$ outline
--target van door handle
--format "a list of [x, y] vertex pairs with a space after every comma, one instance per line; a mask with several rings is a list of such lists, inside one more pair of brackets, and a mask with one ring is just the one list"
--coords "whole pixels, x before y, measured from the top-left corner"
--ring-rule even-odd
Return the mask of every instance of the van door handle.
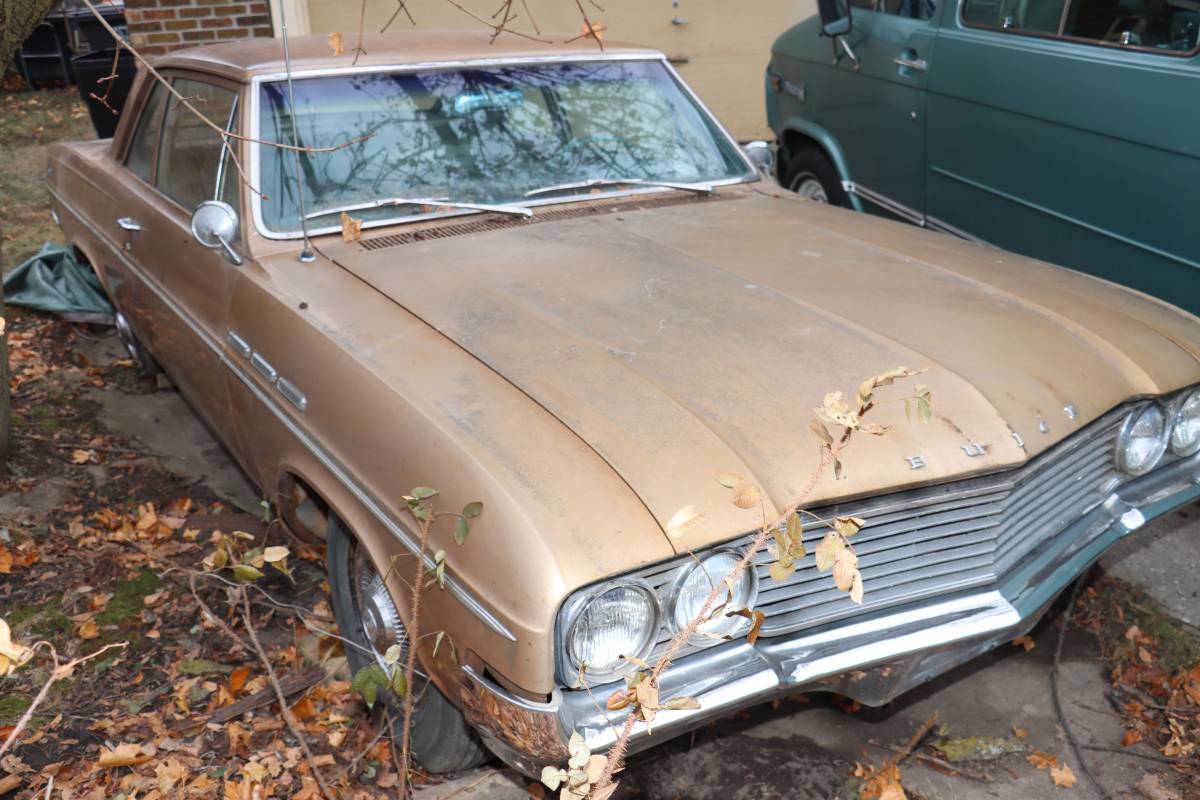
[[902, 67], [915, 71], [923, 72], [928, 70], [928, 64], [926, 60], [917, 58], [898, 57], [894, 59], [894, 63]]
[[116, 222], [117, 226], [123, 230], [136, 232], [142, 230], [142, 226], [137, 221], [130, 217], [117, 218]]

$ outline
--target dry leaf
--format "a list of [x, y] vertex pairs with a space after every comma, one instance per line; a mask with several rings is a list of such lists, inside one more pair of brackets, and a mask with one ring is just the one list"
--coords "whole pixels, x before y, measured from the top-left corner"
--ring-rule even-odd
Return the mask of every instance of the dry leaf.
[[857, 565], [857, 555], [851, 550], [844, 548], [836, 551], [834, 555], [833, 576], [835, 584], [840, 591], [848, 591], [851, 587], [858, 572]]
[[361, 235], [363, 220], [354, 218], [342, 211], [341, 216], [341, 230], [343, 241], [348, 242], [357, 241]]
[[334, 32], [329, 35], [328, 42], [332, 50], [332, 55], [336, 56], [340, 56], [344, 54], [343, 38], [341, 32]]
[[235, 696], [240, 693], [250, 675], [250, 668], [246, 666], [236, 668], [230, 675], [229, 680], [229, 686], [231, 693]]
[[758, 488], [754, 485], [744, 481], [737, 485], [732, 489], [731, 500], [736, 507], [743, 509], [749, 509], [759, 505], [761, 501], [761, 494]]
[[155, 756], [154, 752], [144, 753], [141, 745], [129, 743], [124, 743], [111, 750], [105, 748], [101, 750], [97, 763], [101, 767], [135, 766], [152, 760]]
[[1141, 732], [1133, 728], [1128, 728], [1124, 734], [1121, 743], [1123, 747], [1129, 747], [1143, 740], [1144, 738]]
[[11, 640], [10, 628], [4, 620], [0, 618], [0, 677], [9, 675], [33, 656], [33, 650]]
[[1145, 773], [1134, 787], [1147, 800], [1183, 800], [1180, 794], [1164, 785], [1160, 777], [1154, 773]]
[[1058, 764], [1058, 759], [1054, 756], [1048, 754], [1042, 751], [1035, 750], [1027, 756], [1027, 761], [1037, 769], [1045, 769]]
[[1028, 635], [1022, 635], [1011, 641], [1012, 646], [1019, 646], [1024, 648], [1026, 652], [1033, 650], [1035, 646], [1035, 641]]
[[94, 639], [99, 637], [99, 630], [97, 625], [94, 621], [88, 620], [80, 625], [77, 632], [80, 638], [87, 640]]
[[822, 540], [816, 549], [815, 554], [816, 567], [819, 571], [823, 572], [831, 568], [834, 564], [837, 552], [845, 548], [845, 544], [842, 538], [835, 533], [829, 532]]
[[852, 602], [861, 605], [863, 601], [864, 593], [864, 589], [862, 577], [860, 572], [856, 570], [853, 582], [850, 589], [849, 595]]
[[1028, 737], [1028, 731], [1024, 729], [1017, 726], [1012, 726], [1012, 731], [1015, 736], [1020, 739], [1024, 739]]
[[1066, 788], [1070, 788], [1076, 785], [1077, 781], [1076, 777], [1068, 765], [1063, 764], [1050, 767], [1050, 774], [1055, 786]]
[[675, 538], [681, 535], [687, 530], [699, 522], [702, 518], [693, 505], [686, 505], [678, 510], [668, 521], [666, 527], [666, 532], [670, 537]]

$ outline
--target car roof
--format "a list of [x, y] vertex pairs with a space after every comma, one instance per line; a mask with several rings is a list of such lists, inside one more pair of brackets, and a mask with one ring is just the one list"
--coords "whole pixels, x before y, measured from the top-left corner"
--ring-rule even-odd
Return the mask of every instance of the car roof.
[[[543, 35], [536, 41], [508, 33], [493, 40], [492, 31], [409, 30], [383, 34], [367, 33], [362, 38], [362, 52], [355, 58], [358, 33], [343, 34], [344, 55], [334, 55], [328, 34], [288, 37], [293, 72], [339, 68], [344, 69], [460, 62], [520, 61], [531, 59], [571, 59], [581, 57], [662, 57], [661, 52], [655, 49], [604, 41], [602, 51], [594, 40], [580, 39], [571, 43], [571, 35]], [[252, 38], [171, 52], [152, 61], [157, 69], [180, 68], [206, 72], [244, 81], [255, 75], [281, 73], [285, 70], [282, 40], [278, 38]]]

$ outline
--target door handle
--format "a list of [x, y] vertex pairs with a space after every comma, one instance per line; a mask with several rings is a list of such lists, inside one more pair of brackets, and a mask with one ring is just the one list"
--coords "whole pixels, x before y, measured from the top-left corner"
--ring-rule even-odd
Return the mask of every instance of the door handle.
[[123, 230], [135, 232], [142, 230], [142, 226], [137, 221], [130, 217], [117, 218], [116, 222], [117, 226]]
[[918, 58], [909, 58], [901, 56], [894, 59], [894, 63], [901, 67], [916, 71], [923, 72], [928, 70], [928, 61]]

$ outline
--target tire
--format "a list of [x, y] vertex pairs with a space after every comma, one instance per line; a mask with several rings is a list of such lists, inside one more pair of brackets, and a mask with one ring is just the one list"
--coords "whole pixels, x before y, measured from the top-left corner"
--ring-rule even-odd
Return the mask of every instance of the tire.
[[820, 151], [811, 147], [806, 147], [798, 152], [789, 160], [783, 182], [783, 187], [815, 201], [846, 208], [850, 207], [849, 198], [842, 186], [841, 179], [834, 167]]
[[[365, 552], [335, 514], [330, 516], [327, 543], [327, 563], [333, 610], [342, 636], [355, 643], [359, 647], [345, 646], [348, 661], [353, 674], [370, 663], [372, 657], [363, 651], [372, 650], [381, 654], [387, 648], [382, 643], [397, 643], [397, 638], [381, 631], [393, 620], [398, 627], [400, 643], [407, 639], [394, 606], [388, 599], [389, 609], [375, 613], [376, 646], [371, 646], [365, 621], [370, 615], [362, 613], [355, 584], [355, 573], [361, 576], [367, 569], [379, 580], [378, 573], [368, 560], [364, 565]], [[417, 692], [410, 740], [413, 759], [428, 772], [436, 774], [461, 771], [482, 764], [490, 756], [481, 741], [459, 712], [435, 685], [424, 679], [417, 679], [409, 690]], [[401, 734], [402, 719], [397, 718], [392, 733], [398, 740]], [[398, 711], [400, 702], [391, 702]], [[386, 624], [378, 625], [382, 618]]]

